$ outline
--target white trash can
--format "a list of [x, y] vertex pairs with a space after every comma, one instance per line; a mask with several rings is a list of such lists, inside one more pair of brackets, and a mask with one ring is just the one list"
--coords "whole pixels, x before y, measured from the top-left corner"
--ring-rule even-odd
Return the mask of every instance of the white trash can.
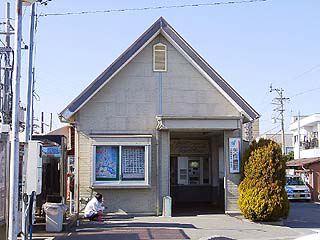
[[62, 231], [63, 221], [63, 217], [66, 210], [66, 208], [65, 204], [61, 203], [52, 203], [48, 202], [43, 205], [43, 208], [46, 214], [46, 231], [49, 232], [60, 232]]

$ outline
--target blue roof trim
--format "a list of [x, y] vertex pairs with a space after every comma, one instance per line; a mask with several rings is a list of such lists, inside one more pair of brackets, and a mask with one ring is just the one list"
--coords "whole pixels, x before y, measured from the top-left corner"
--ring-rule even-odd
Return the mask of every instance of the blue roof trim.
[[66, 119], [73, 115], [84, 102], [90, 97], [119, 69], [149, 40], [153, 37], [155, 33], [162, 29], [165, 33], [169, 35], [172, 40], [177, 44], [189, 55], [191, 59], [199, 65], [223, 90], [247, 113], [250, 118], [255, 119], [260, 116], [232, 87], [198, 54], [161, 16], [152, 26], [148, 29], [122, 54], [101, 74], [75, 99], [60, 113], [60, 116]]

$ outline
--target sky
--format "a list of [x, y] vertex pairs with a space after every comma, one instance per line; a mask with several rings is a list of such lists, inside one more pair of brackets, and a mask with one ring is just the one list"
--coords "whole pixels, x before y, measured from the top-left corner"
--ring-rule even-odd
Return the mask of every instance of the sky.
[[[276, 97], [276, 93], [269, 93], [270, 83], [276, 88], [283, 88], [285, 97], [290, 97], [290, 101], [285, 106], [286, 126], [287, 132], [291, 117], [299, 112], [303, 115], [320, 112], [319, 96], [320, 92], [320, 0], [267, 0], [266, 2], [198, 7], [178, 8], [155, 10], [118, 12], [81, 15], [39, 17], [36, 38], [35, 72], [36, 90], [41, 100], [35, 102], [36, 117], [40, 119], [40, 111], [45, 112], [45, 121], [49, 123], [49, 114], [53, 112], [53, 128], [61, 126], [57, 115], [70, 102], [110, 64], [155, 21], [162, 15], [198, 52], [230, 84], [261, 114], [260, 123], [260, 133], [277, 133], [280, 129], [280, 122], [273, 123], [272, 116], [278, 116], [273, 113], [272, 98]], [[200, 0], [121, 0], [115, 1], [103, 0], [51, 0], [47, 6], [38, 6], [38, 13], [57, 13], [100, 10], [178, 5], [200, 3], [212, 3], [218, 1]], [[25, 7], [23, 13], [23, 40], [27, 45], [29, 41], [28, 33], [30, 13], [30, 7]], [[26, 102], [26, 67], [27, 51], [23, 51], [23, 59], [21, 94], [22, 102]], [[4, 8], [0, 7], [0, 19], [4, 17]], [[13, 15], [15, 1], [11, 0]]]

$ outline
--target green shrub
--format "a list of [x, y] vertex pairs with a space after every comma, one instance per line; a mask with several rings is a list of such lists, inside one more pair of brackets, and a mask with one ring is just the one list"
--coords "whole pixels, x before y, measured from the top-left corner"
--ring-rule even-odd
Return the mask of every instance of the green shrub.
[[250, 144], [249, 148], [245, 150], [241, 163], [241, 180], [243, 180], [244, 176], [244, 170], [245, 166], [248, 161], [250, 156], [254, 151], [255, 150], [261, 147], [266, 146], [271, 142], [275, 142], [269, 139], [265, 139], [261, 138], [258, 142], [255, 140]]
[[286, 192], [284, 188], [286, 179], [285, 178], [285, 167], [286, 169], [285, 161], [282, 155], [280, 146], [276, 143], [270, 140], [268, 141], [260, 141], [250, 148], [252, 149], [249, 157], [244, 166], [244, 178], [239, 187], [239, 199], [238, 201], [240, 209], [244, 216], [249, 219], [255, 221], [274, 221], [280, 218], [286, 218], [289, 211], [289, 204]]

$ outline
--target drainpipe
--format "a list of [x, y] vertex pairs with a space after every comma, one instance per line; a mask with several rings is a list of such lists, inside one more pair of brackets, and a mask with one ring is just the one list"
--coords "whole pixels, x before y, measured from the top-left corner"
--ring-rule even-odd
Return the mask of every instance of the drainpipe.
[[160, 214], [159, 197], [160, 199], [160, 177], [159, 179], [160, 174], [159, 173], [160, 169], [159, 165], [160, 161], [159, 162], [160, 154], [160, 145], [159, 141], [160, 137], [159, 134], [160, 134], [159, 130], [156, 130], [156, 177], [157, 181], [156, 194], [156, 213], [158, 217]]

